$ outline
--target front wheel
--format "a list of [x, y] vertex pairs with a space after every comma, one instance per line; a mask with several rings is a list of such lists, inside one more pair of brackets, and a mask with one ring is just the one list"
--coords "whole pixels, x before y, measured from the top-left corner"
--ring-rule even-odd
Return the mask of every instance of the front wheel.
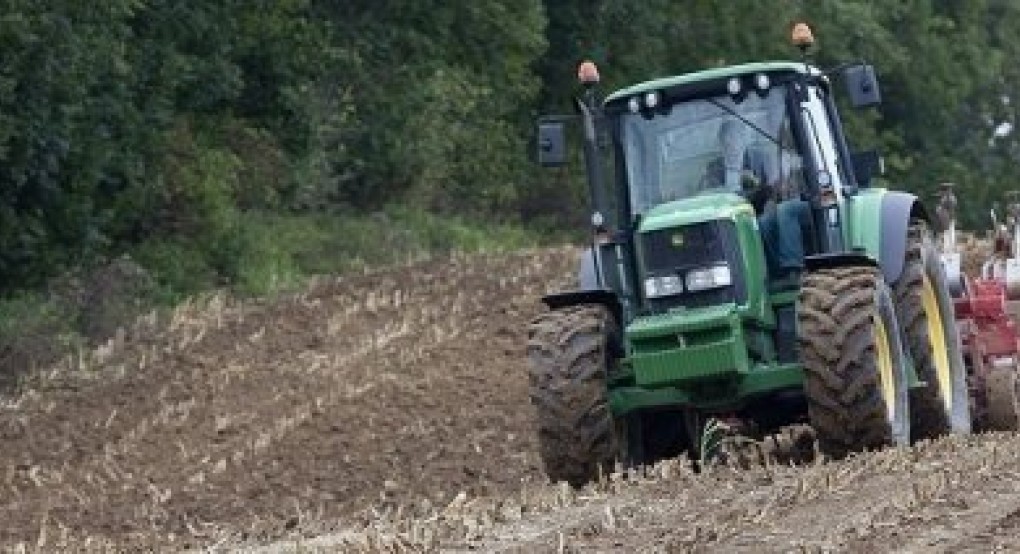
[[895, 310], [890, 292], [877, 268], [865, 266], [830, 268], [813, 271], [804, 276], [797, 306], [798, 320], [798, 338], [805, 377], [805, 388], [810, 422], [816, 433], [821, 451], [830, 457], [841, 458], [852, 452], [908, 444], [910, 427], [904, 358]]
[[615, 461], [625, 435], [621, 436], [622, 429], [615, 425], [610, 410], [606, 380], [609, 368], [614, 362], [610, 346], [617, 329], [614, 318], [603, 306], [583, 305], [559, 309], [542, 315], [531, 324], [527, 348], [531, 399], [537, 411], [540, 455], [549, 478], [554, 481], [566, 481], [575, 486], [580, 486], [595, 479], [600, 473], [609, 471]]

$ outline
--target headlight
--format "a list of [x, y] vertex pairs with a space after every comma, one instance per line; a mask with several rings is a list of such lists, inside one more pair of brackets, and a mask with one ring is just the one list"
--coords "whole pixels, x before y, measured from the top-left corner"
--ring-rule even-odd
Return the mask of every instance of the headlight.
[[732, 283], [730, 268], [726, 265], [717, 265], [712, 267], [693, 270], [689, 271], [686, 275], [686, 287], [689, 292], [696, 292], [731, 285]]
[[644, 281], [645, 289], [645, 294], [647, 298], [657, 298], [681, 294], [683, 291], [683, 281], [678, 275], [666, 275], [668, 276], [649, 277]]

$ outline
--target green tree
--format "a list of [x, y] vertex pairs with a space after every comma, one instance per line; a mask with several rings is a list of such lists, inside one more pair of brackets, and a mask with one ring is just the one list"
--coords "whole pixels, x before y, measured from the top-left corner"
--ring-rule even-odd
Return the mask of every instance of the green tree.
[[344, 54], [327, 79], [337, 94], [340, 109], [349, 116], [347, 128], [337, 129], [337, 142], [347, 145], [332, 165], [343, 173], [336, 196], [355, 205], [374, 206], [408, 194], [416, 201], [443, 211], [495, 213], [493, 207], [512, 200], [528, 169], [522, 156], [529, 131], [534, 96], [538, 83], [530, 67], [544, 47], [544, 18], [538, 1], [514, 2], [491, 0], [456, 5], [439, 1], [378, 3], [358, 1], [340, 3], [323, 2], [320, 8], [332, 25], [335, 48]]

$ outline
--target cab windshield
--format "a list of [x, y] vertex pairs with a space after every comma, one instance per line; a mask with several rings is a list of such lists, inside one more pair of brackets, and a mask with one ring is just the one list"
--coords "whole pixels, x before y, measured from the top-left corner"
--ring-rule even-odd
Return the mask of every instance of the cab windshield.
[[638, 215], [659, 204], [709, 193], [740, 192], [742, 182], [752, 176], [760, 183], [775, 187], [778, 197], [798, 195], [803, 182], [802, 159], [795, 148], [786, 107], [785, 88], [775, 87], [762, 96], [752, 91], [738, 102], [726, 95], [677, 103], [652, 116], [629, 113], [623, 116], [620, 129], [625, 168], [633, 212]]

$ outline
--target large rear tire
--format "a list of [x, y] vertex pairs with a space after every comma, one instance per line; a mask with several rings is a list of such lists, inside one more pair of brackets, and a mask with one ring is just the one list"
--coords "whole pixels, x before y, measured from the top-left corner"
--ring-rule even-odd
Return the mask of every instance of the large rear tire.
[[527, 349], [530, 368], [530, 396], [538, 414], [539, 451], [547, 474], [552, 481], [566, 481], [576, 487], [596, 479], [600, 472], [610, 470], [625, 438], [616, 436], [626, 430], [615, 424], [609, 406], [606, 378], [614, 358], [611, 346], [618, 329], [611, 313], [600, 305], [583, 305], [560, 309], [543, 314], [531, 324]]
[[905, 347], [911, 356], [919, 380], [924, 381], [926, 386], [911, 390], [910, 402], [913, 439], [932, 438], [950, 433], [966, 434], [972, 430], [966, 367], [963, 359], [953, 307], [946, 280], [945, 271], [940, 262], [927, 226], [922, 223], [915, 223], [910, 227], [903, 271], [893, 288], [900, 327], [904, 334]]
[[805, 375], [805, 388], [810, 422], [816, 433], [820, 450], [830, 457], [841, 458], [853, 452], [909, 443], [908, 398], [901, 341], [891, 293], [877, 268], [864, 266], [821, 269], [804, 275], [797, 305], [800, 355]]

